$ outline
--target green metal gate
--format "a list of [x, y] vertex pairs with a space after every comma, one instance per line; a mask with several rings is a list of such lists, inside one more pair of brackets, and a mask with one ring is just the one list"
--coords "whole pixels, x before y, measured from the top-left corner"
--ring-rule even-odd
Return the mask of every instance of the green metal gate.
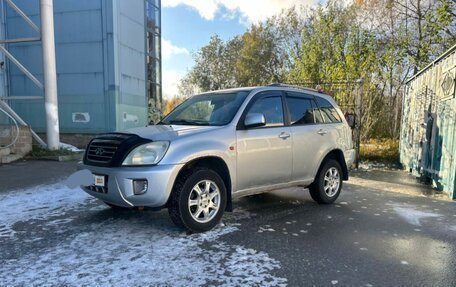
[[451, 198], [456, 199], [456, 163], [455, 159], [456, 153], [456, 69], [456, 44], [433, 62], [410, 79], [408, 81], [403, 103], [403, 113], [401, 130], [400, 153], [401, 163], [415, 175], [425, 177], [432, 181], [434, 186], [447, 193]]

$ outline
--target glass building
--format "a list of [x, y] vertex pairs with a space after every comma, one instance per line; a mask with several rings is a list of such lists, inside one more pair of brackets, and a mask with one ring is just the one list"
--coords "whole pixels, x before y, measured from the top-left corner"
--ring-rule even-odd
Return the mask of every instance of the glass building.
[[[60, 129], [62, 134], [90, 134], [124, 130], [145, 125], [158, 121], [161, 115], [162, 96], [161, 71], [161, 0], [60, 0], [54, 2], [55, 39]], [[17, 67], [0, 53], [0, 62], [6, 63], [0, 73], [0, 93], [3, 97], [40, 96], [44, 95], [43, 90], [38, 87]], [[5, 39], [15, 39], [37, 37], [36, 32], [8, 5], [7, 1], [2, 1], [0, 16], [0, 35]], [[13, 55], [39, 80], [43, 79], [41, 42], [9, 43], [6, 48]], [[24, 100], [8, 100], [9, 105], [38, 133], [45, 132], [44, 100]], [[36, 25], [40, 27], [39, 1], [21, 0], [12, 0]]]

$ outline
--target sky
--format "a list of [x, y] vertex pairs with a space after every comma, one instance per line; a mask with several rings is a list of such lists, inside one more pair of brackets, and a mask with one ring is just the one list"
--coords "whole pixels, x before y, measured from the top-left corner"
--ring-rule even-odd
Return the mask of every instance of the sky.
[[170, 98], [176, 95], [179, 81], [193, 65], [192, 54], [209, 42], [211, 36], [217, 34], [224, 40], [228, 40], [246, 31], [250, 24], [263, 21], [268, 17], [279, 13], [284, 9], [300, 5], [311, 6], [317, 4], [319, 0], [162, 0], [162, 60], [163, 94], [164, 98]]

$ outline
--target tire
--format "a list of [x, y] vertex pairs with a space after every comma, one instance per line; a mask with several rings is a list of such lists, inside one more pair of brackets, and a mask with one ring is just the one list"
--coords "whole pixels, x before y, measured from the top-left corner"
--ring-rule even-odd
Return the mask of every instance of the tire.
[[329, 159], [323, 163], [313, 183], [309, 187], [310, 194], [313, 200], [320, 204], [331, 204], [337, 199], [340, 194], [342, 187], [342, 169], [338, 161], [333, 159]]
[[175, 182], [170, 199], [168, 210], [170, 216], [173, 222], [178, 226], [187, 229], [192, 232], [202, 232], [210, 230], [219, 223], [226, 207], [227, 201], [226, 188], [223, 181], [219, 175], [212, 170], [202, 167], [198, 167], [180, 176]]

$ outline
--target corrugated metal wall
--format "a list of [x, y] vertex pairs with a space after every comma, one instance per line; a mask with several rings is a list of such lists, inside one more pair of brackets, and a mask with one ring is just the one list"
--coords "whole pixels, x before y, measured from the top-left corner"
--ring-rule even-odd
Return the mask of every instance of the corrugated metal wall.
[[428, 177], [436, 187], [449, 194], [451, 198], [456, 199], [456, 163], [455, 159], [456, 153], [456, 94], [456, 45], [408, 81], [406, 93], [404, 98], [400, 148], [401, 163], [416, 175]]
[[[145, 55], [144, 0], [66, 0], [54, 2], [56, 53], [60, 126], [62, 133], [93, 133], [120, 130], [136, 126], [144, 126], [147, 122], [147, 110], [145, 85]], [[42, 80], [42, 66], [41, 43], [21, 43], [8, 45], [9, 51], [23, 63], [38, 79]], [[45, 132], [44, 101], [13, 101], [12, 106], [16, 112], [38, 132]], [[7, 68], [8, 74], [8, 96], [35, 96], [44, 94], [26, 76], [10, 63]], [[11, 9], [6, 10], [6, 26], [7, 38], [32, 37], [34, 31]], [[39, 1], [15, 0], [16, 4], [39, 26]]]
[[116, 124], [119, 131], [140, 125], [145, 126], [147, 121], [146, 75], [145, 32], [145, 0], [126, 1], [122, 0], [114, 1], [114, 14], [116, 17], [114, 20], [114, 26], [117, 30], [117, 41], [114, 48], [118, 51], [118, 55], [116, 71], [118, 79], [118, 95], [116, 108], [117, 118]]

